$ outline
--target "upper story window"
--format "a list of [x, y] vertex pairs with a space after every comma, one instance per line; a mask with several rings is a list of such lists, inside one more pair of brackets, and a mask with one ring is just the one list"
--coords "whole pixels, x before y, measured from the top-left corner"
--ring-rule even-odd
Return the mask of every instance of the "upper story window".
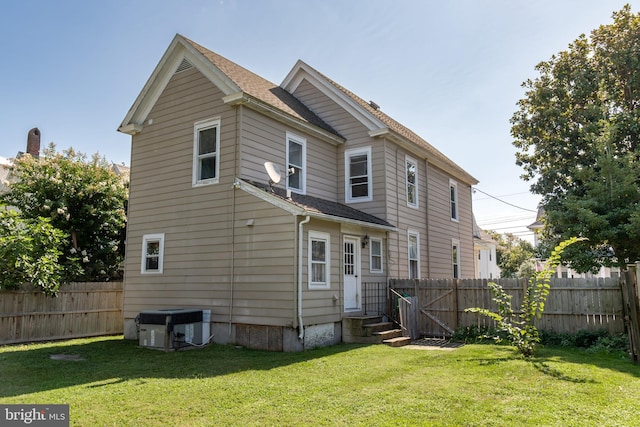
[[409, 272], [409, 279], [419, 279], [419, 270], [420, 272], [419, 263], [419, 233], [408, 231], [408, 250]]
[[382, 240], [377, 238], [371, 238], [369, 243], [370, 251], [370, 271], [373, 273], [383, 273], [382, 256], [383, 251], [382, 248]]
[[452, 240], [452, 263], [453, 277], [457, 279], [460, 278], [459, 255], [459, 249], [460, 243], [456, 240]]
[[219, 154], [220, 144], [220, 119], [209, 119], [194, 124], [194, 147], [193, 170], [193, 185], [199, 185], [217, 183], [219, 179], [219, 168], [220, 158]]
[[287, 188], [298, 193], [305, 193], [306, 177], [306, 139], [297, 136], [288, 132], [287, 133], [287, 150], [286, 154], [287, 158]]
[[454, 180], [450, 180], [450, 206], [451, 220], [455, 221], [459, 221], [458, 202], [458, 191], [457, 184]]
[[407, 205], [411, 207], [418, 207], [418, 173], [417, 162], [413, 159], [407, 157], [405, 161], [406, 171], [406, 187]]
[[141, 274], [161, 274], [163, 271], [164, 243], [164, 234], [149, 234], [143, 236], [142, 249]]
[[345, 194], [346, 202], [363, 202], [372, 200], [372, 182], [371, 159], [371, 147], [353, 149], [345, 151]]
[[309, 231], [308, 254], [309, 265], [308, 266], [309, 288], [330, 288], [330, 258], [329, 254], [330, 246], [330, 236], [327, 234], [313, 231]]

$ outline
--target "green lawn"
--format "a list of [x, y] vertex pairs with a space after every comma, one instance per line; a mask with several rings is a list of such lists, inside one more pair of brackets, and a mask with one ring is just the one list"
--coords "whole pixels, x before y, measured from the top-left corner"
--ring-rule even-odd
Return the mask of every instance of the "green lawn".
[[[137, 347], [136, 343], [117, 337], [110, 337], [41, 344], [0, 347], [0, 403], [47, 404], [70, 403], [71, 426], [165, 426], [336, 425], [348, 426], [421, 425], [518, 426], [522, 425], [595, 426], [640, 425], [640, 368], [621, 355], [594, 354], [574, 349], [541, 349], [533, 361], [522, 360], [510, 347], [490, 345], [467, 345], [453, 351], [392, 348], [385, 346], [340, 345], [301, 353], [272, 353], [215, 345], [203, 349], [166, 353]], [[79, 356], [82, 360], [52, 360], [50, 356], [60, 354]]]

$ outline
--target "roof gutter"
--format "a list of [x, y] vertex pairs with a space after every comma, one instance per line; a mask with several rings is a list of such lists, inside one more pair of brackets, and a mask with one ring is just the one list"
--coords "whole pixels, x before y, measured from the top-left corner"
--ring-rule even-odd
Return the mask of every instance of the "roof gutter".
[[305, 209], [250, 184], [236, 177], [233, 187], [241, 189], [246, 192], [290, 213], [294, 215], [306, 216], [332, 222], [345, 223], [375, 229], [390, 231], [399, 231], [396, 227], [351, 219], [317, 212]]
[[369, 131], [369, 136], [373, 138], [382, 137], [386, 137], [398, 144], [406, 150], [417, 153], [426, 159], [432, 164], [450, 174], [457, 179], [470, 185], [477, 185], [479, 181], [435, 148], [431, 150], [408, 140], [402, 136], [386, 127], [375, 130]]

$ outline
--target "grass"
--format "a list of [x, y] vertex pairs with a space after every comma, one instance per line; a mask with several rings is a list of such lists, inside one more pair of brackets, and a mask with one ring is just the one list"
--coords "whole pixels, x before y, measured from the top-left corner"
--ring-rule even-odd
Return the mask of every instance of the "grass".
[[[511, 347], [491, 345], [466, 345], [453, 351], [392, 348], [385, 346], [340, 345], [299, 353], [272, 353], [215, 345], [203, 349], [166, 353], [137, 347], [136, 343], [115, 336], [61, 342], [0, 347], [0, 403], [43, 404], [65, 403], [70, 405], [71, 426], [121, 426], [308, 425], [367, 426], [446, 425], [493, 426], [516, 425], [601, 426], [640, 425], [640, 366], [634, 365], [624, 356], [562, 348], [543, 348], [531, 362], [520, 358]], [[50, 355], [80, 356], [82, 360], [51, 360]]]

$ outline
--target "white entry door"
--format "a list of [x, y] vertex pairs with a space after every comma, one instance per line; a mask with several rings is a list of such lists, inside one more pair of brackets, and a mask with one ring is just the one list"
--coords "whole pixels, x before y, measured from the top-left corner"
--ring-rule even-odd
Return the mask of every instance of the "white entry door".
[[360, 267], [360, 239], [356, 237], [344, 237], [343, 246], [344, 302], [344, 311], [357, 311], [361, 309], [361, 290]]

